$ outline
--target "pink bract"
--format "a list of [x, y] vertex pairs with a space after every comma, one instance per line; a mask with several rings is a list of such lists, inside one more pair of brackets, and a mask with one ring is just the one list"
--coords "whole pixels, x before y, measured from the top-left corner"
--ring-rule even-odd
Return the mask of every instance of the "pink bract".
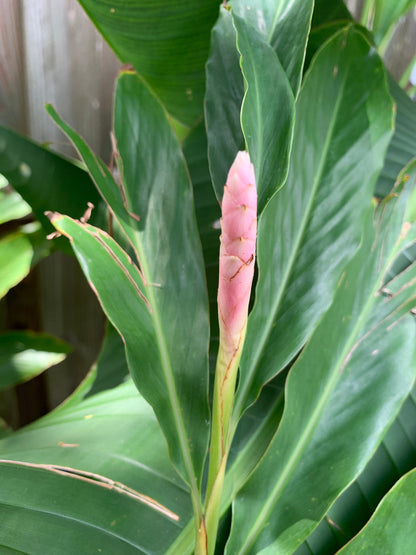
[[257, 227], [257, 193], [253, 166], [247, 152], [239, 152], [229, 171], [222, 201], [221, 237], [218, 303], [221, 339], [223, 347], [234, 353], [240, 345], [242, 332], [245, 328], [255, 264], [255, 250]]

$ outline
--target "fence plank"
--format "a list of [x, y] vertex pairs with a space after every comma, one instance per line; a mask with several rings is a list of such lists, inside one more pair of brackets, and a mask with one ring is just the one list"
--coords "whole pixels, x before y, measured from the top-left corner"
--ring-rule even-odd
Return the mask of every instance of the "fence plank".
[[53, 142], [53, 147], [63, 153], [73, 154], [72, 148], [43, 110], [44, 102], [51, 102], [61, 115], [71, 123], [87, 140], [95, 151], [107, 160], [110, 152], [109, 130], [111, 125], [111, 111], [114, 81], [120, 64], [93, 26], [76, 0], [23, 0], [22, 11], [24, 38], [25, 70], [27, 77], [28, 118], [30, 135], [40, 142]]
[[[68, 122], [78, 130], [104, 160], [109, 161], [111, 146], [109, 135], [111, 127], [114, 81], [121, 65], [94, 27], [76, 0], [0, 0], [0, 122], [26, 134], [38, 142], [49, 143], [52, 149], [69, 156], [75, 156], [74, 150], [44, 111], [44, 103], [51, 102]], [[49, 397], [52, 407], [63, 400], [80, 381], [96, 356], [103, 333], [103, 315], [76, 262], [60, 253], [56, 253], [37, 267], [41, 327], [44, 331], [55, 334], [72, 344], [74, 351], [59, 367], [48, 372]], [[30, 326], [30, 314], [26, 323]]]
[[2, 124], [10, 127], [22, 133], [27, 132], [26, 123], [26, 114], [23, 57], [23, 37], [21, 31], [21, 7], [20, 2], [13, 0], [0, 0], [0, 120]]

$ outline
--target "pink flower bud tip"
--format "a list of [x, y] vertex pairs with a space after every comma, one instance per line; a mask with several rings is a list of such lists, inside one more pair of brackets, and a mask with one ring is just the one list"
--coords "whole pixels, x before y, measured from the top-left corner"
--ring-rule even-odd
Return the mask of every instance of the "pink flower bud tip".
[[225, 343], [224, 347], [233, 351], [238, 349], [241, 339], [242, 332], [245, 328], [254, 270], [255, 249], [257, 226], [257, 193], [253, 166], [247, 152], [239, 152], [229, 171], [222, 201], [221, 237], [218, 302], [221, 338]]

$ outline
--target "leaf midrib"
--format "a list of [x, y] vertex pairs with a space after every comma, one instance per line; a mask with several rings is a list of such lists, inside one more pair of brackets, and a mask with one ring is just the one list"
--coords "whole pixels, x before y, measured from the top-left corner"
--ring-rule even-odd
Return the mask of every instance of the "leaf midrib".
[[279, 20], [279, 18], [283, 10], [282, 6], [283, 2], [283, 0], [281, 0], [278, 5], [275, 11], [272, 22], [270, 28], [270, 29], [267, 35], [267, 42], [270, 43], [278, 24]]
[[181, 413], [173, 372], [166, 340], [161, 320], [158, 306], [152, 285], [153, 281], [148, 266], [146, 257], [144, 256], [143, 247], [139, 231], [134, 230], [134, 234], [136, 246], [142, 271], [147, 283], [145, 287], [147, 297], [152, 310], [151, 316], [158, 346], [163, 371], [168, 387], [168, 392], [175, 421], [175, 427], [176, 427], [185, 465], [190, 483], [191, 490], [195, 494], [199, 493], [187, 439], [187, 435], [185, 425]]
[[[151, 317], [158, 347], [163, 372], [168, 388], [168, 392], [175, 424], [185, 466], [190, 485], [192, 501], [195, 509], [200, 508], [199, 488], [196, 480], [192, 458], [190, 454], [191, 450], [187, 440], [187, 431], [182, 416], [181, 407], [176, 389], [176, 385], [166, 340], [160, 316], [158, 305], [152, 284], [156, 282], [150, 272], [141, 236], [142, 234], [138, 228], [136, 220], [132, 226], [133, 229], [131, 241], [137, 254], [142, 273], [144, 277], [145, 281], [144, 287], [149, 304], [151, 308]], [[133, 211], [133, 205], [128, 185], [123, 183], [126, 202], [129, 210]], [[120, 224], [124, 230], [123, 222], [119, 220]]]
[[[195, 507], [200, 506], [199, 490], [195, 475], [193, 463], [188, 442], [186, 428], [182, 416], [181, 407], [176, 389], [175, 381], [166, 340], [160, 316], [159, 309], [152, 284], [156, 282], [150, 272], [141, 236], [142, 234], [138, 228], [137, 222], [135, 220], [132, 225], [133, 231], [132, 245], [137, 253], [139, 262], [145, 281], [144, 287], [149, 304], [151, 308], [151, 317], [155, 333], [163, 371], [168, 388], [168, 393], [171, 403], [172, 411], [179, 441], [187, 474], [189, 479], [192, 500]], [[134, 213], [133, 205], [128, 184], [123, 183], [127, 207]], [[124, 230], [123, 222], [119, 220], [120, 224]], [[120, 168], [122, 176], [122, 168]]]

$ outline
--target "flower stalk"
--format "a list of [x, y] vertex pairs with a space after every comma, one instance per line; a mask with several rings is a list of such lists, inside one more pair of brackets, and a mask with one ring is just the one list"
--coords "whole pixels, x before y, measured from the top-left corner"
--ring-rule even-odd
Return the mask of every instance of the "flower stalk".
[[257, 227], [257, 193], [253, 166], [247, 152], [239, 152], [229, 171], [222, 201], [221, 236], [219, 271], [218, 308], [220, 339], [215, 376], [209, 465], [205, 507], [205, 522], [209, 555], [214, 553], [216, 536], [220, 514], [220, 507], [225, 471], [231, 440], [229, 430], [239, 364], [245, 337], [249, 304], [255, 264], [255, 250]]

